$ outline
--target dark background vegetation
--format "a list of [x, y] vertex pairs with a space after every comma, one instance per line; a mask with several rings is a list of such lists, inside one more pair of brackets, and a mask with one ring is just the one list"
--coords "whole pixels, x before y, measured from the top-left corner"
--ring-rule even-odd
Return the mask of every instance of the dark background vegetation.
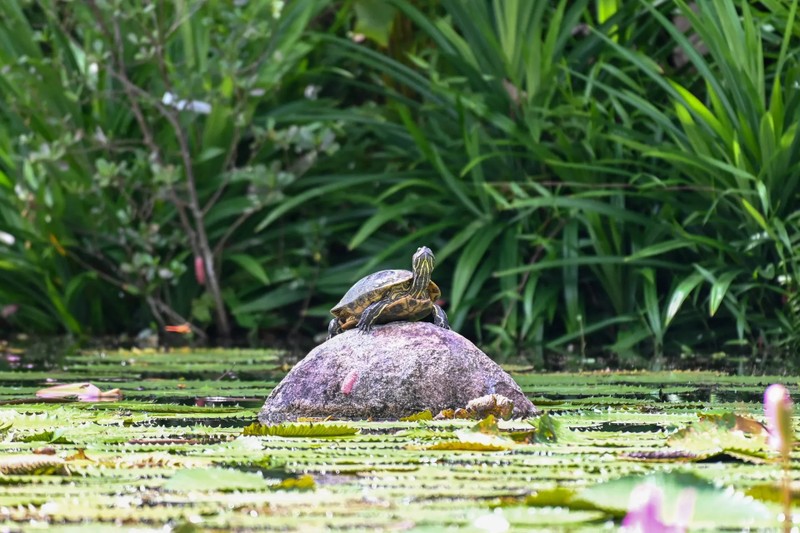
[[0, 14], [0, 331], [87, 337], [128, 334], [189, 322], [199, 342], [307, 340], [325, 331], [329, 308], [356, 279], [379, 268], [409, 268], [411, 253], [425, 243], [439, 259], [435, 273], [452, 325], [499, 357], [521, 354], [536, 364], [600, 357], [616, 364], [641, 364], [698, 352], [763, 361], [794, 357], [800, 335], [800, 299], [797, 295], [800, 89], [797, 2], [672, 1], [404, 0], [267, 0], [162, 2], [3, 0]]

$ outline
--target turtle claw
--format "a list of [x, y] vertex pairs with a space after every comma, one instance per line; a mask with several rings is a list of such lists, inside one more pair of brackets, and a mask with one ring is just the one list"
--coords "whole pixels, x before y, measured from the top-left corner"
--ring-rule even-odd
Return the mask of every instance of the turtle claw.
[[447, 316], [443, 309], [439, 306], [434, 304], [433, 315], [433, 323], [437, 326], [449, 330], [451, 329]]
[[337, 318], [335, 318], [330, 321], [328, 328], [328, 335], [326, 340], [330, 340], [333, 337], [343, 332], [340, 324]]

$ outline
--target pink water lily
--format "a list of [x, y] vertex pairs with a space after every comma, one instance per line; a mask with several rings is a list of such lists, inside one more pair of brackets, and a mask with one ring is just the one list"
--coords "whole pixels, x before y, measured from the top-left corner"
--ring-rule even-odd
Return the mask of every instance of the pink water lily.
[[73, 397], [80, 401], [90, 402], [103, 401], [114, 401], [122, 399], [122, 394], [120, 390], [116, 388], [108, 391], [102, 391], [92, 383], [85, 382], [83, 383], [74, 383], [58, 385], [50, 387], [37, 391], [36, 396], [40, 398], [52, 399]]
[[693, 512], [696, 495], [696, 491], [690, 488], [682, 490], [678, 498], [674, 522], [668, 523], [664, 516], [664, 493], [662, 489], [653, 483], [641, 483], [634, 488], [631, 494], [628, 512], [622, 521], [623, 531], [645, 533], [682, 533], [686, 531]]
[[782, 384], [772, 384], [766, 390], [764, 396], [764, 408], [768, 432], [769, 430], [769, 443], [770, 447], [779, 452], [786, 455], [790, 452], [794, 439], [794, 433], [792, 427], [791, 416], [793, 403], [787, 389]]

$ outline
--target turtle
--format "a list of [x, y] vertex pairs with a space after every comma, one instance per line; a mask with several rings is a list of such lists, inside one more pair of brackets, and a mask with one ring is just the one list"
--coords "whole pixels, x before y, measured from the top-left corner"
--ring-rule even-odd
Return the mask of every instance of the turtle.
[[412, 271], [398, 269], [378, 271], [362, 278], [354, 284], [331, 310], [334, 317], [329, 323], [328, 332], [328, 339], [354, 327], [363, 333], [368, 333], [375, 324], [402, 320], [417, 321], [432, 315], [434, 325], [450, 330], [446, 314], [435, 302], [441, 294], [439, 287], [431, 280], [431, 273], [435, 264], [434, 254], [427, 246], [419, 247], [412, 258]]

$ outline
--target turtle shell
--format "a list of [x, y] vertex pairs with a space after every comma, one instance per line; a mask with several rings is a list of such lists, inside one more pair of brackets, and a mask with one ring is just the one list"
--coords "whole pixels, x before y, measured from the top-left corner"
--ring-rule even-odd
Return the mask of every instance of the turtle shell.
[[[389, 290], [396, 288], [409, 289], [413, 276], [413, 272], [401, 269], [379, 271], [366, 276], [355, 283], [345, 294], [339, 302], [331, 309], [331, 313], [338, 318], [344, 318], [350, 316], [358, 316], [371, 304], [381, 299]], [[441, 294], [439, 287], [431, 280], [428, 289], [431, 300], [435, 301]], [[398, 287], [405, 283], [407, 287]]]

